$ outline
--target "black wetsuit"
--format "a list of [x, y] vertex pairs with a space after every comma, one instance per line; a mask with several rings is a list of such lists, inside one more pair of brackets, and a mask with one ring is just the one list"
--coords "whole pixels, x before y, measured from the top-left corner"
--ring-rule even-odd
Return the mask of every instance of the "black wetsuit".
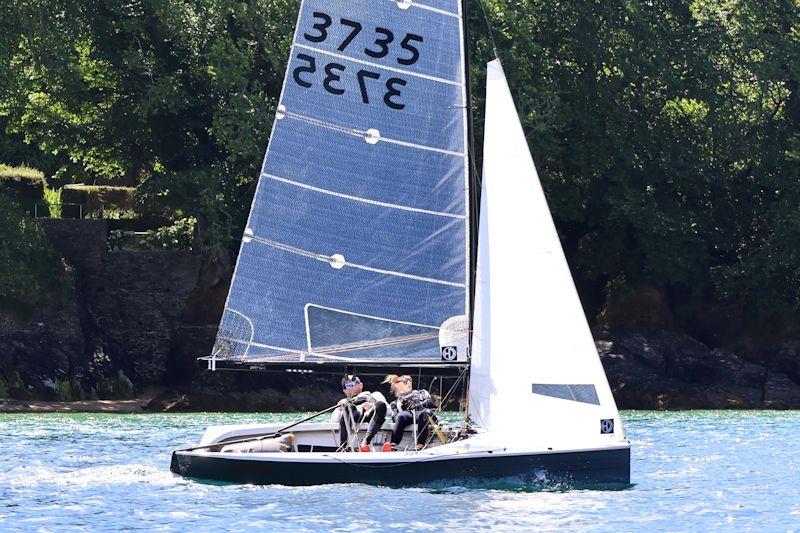
[[[434, 413], [435, 404], [428, 391], [421, 389], [399, 395], [396, 401], [391, 404], [395, 423], [391, 439], [391, 444], [398, 445], [402, 439], [404, 430], [415, 421], [417, 425], [417, 444], [423, 444], [427, 442], [430, 429], [429, 419], [437, 420]], [[417, 416], [414, 421], [414, 412]]]
[[370, 393], [365, 391], [354, 397], [344, 404], [342, 408], [342, 415], [339, 422], [340, 426], [339, 437], [340, 435], [340, 445], [347, 443], [348, 437], [348, 426], [351, 420], [357, 425], [361, 420], [363, 414], [363, 410], [360, 406], [364, 403], [368, 402], [373, 403], [373, 407], [364, 417], [364, 422], [370, 421], [364, 441], [365, 444], [370, 444], [374, 435], [378, 433], [386, 418], [388, 406], [383, 395]]

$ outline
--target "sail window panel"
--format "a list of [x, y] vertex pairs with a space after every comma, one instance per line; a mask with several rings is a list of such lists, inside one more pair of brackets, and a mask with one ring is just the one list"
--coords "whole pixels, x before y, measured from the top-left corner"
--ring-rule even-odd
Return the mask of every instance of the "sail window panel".
[[[327, 83], [335, 93], [325, 89], [327, 59], [295, 48], [289, 66], [289, 73], [281, 102], [287, 113], [298, 119], [307, 119], [328, 125], [340, 131], [363, 136], [367, 130], [376, 129], [384, 139], [409, 143], [429, 149], [464, 155], [465, 151], [465, 113], [463, 88], [458, 85], [449, 85], [421, 78], [396, 76], [391, 72], [375, 67], [372, 77], [357, 75], [365, 70], [362, 65], [345, 59], [335, 59], [335, 63], [343, 66], [344, 70], [335, 70], [338, 81]], [[386, 85], [392, 79], [402, 79], [406, 85], [393, 85], [398, 94], [390, 95]], [[299, 72], [296, 79], [293, 73], [303, 68], [311, 69], [310, 60], [302, 57], [313, 57], [314, 71]]]
[[[251, 242], [242, 246], [236, 277], [229, 296], [228, 307], [245, 316], [253, 325], [253, 344], [277, 347], [286, 350], [308, 351], [305, 304], [310, 304], [388, 320], [438, 327], [449, 317], [465, 313], [464, 290], [456, 287], [428, 283], [345, 267], [336, 271], [326, 263], [255, 242]], [[360, 340], [373, 341], [379, 336], [367, 326], [383, 327], [379, 320], [364, 323], [363, 330], [348, 333], [347, 341], [352, 343]], [[422, 353], [403, 352], [403, 357], [440, 359], [440, 353], [429, 344]], [[248, 351], [248, 356], [281, 352], [256, 346]], [[249, 342], [249, 332], [239, 327], [245, 343]], [[359, 357], [370, 358], [369, 350], [359, 352]], [[353, 326], [352, 320], [342, 322]]]
[[256, 205], [266, 208], [253, 210], [249, 225], [255, 236], [312, 253], [325, 255], [342, 254], [346, 262], [456, 284], [465, 284], [466, 268], [464, 251], [466, 235], [464, 219], [438, 217], [425, 214], [397, 210], [318, 193], [274, 180], [270, 180], [259, 187]]
[[309, 47], [373, 64], [439, 78], [458, 83], [462, 82], [459, 18], [415, 7], [400, 9], [396, 3], [386, 0], [306, 0], [299, 22], [295, 43], [295, 47]]
[[264, 168], [266, 173], [307, 185], [368, 200], [448, 214], [466, 216], [466, 205], [464, 193], [465, 158], [383, 142], [371, 145], [362, 138], [327, 129], [285, 116], [276, 126], [271, 140], [270, 153]]
[[349, 358], [359, 358], [368, 352], [371, 360], [396, 359], [414, 354], [423, 359], [439, 353], [438, 329], [420, 325], [393, 321], [377, 317], [359, 315], [337, 309], [333, 309], [310, 305], [306, 309], [310, 351]]
[[600, 405], [599, 399], [594, 384], [532, 384], [532, 393], [567, 400], [596, 405]]

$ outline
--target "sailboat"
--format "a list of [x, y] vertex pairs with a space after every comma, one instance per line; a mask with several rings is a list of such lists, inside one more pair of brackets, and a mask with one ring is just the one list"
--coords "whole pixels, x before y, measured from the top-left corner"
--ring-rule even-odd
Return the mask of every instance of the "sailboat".
[[627, 484], [630, 480], [630, 446], [595, 347], [500, 61], [487, 64], [485, 128], [479, 217], [476, 221], [477, 177], [471, 171], [469, 77], [465, 46], [465, 3], [456, 0], [303, 0], [274, 124], [214, 349], [207, 359], [209, 368], [300, 373], [421, 373], [467, 380], [468, 416], [463, 424], [443, 425], [434, 440], [417, 451], [411, 426], [397, 451], [353, 452], [339, 448], [338, 423], [301, 421], [288, 428], [275, 424], [211, 426], [196, 446], [173, 452], [171, 470], [184, 476], [225, 482], [297, 485], [356, 482], [393, 485], [513, 478], [587, 484]]

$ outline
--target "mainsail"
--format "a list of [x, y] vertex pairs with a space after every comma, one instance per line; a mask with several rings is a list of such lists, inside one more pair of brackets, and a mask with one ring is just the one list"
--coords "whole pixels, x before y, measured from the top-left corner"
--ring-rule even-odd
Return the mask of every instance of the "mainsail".
[[212, 357], [255, 362], [465, 362], [469, 301], [469, 204], [464, 34], [461, 2], [454, 0], [303, 0], [276, 116]]
[[618, 412], [597, 352], [551, 215], [500, 62], [496, 60], [487, 65], [484, 161], [479, 228], [475, 309], [470, 384], [470, 417], [494, 436], [528, 443], [586, 445], [624, 437]]

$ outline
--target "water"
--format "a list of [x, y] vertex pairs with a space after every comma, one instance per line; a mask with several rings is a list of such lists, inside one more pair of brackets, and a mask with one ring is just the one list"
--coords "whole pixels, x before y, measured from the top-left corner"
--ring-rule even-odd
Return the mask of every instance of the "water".
[[168, 472], [171, 449], [196, 442], [208, 424], [285, 421], [297, 417], [289, 414], [61, 415], [0, 415], [0, 530], [52, 531], [76, 529], [231, 531], [257, 530], [326, 531], [448, 529], [452, 531], [533, 529], [685, 531], [724, 530], [800, 531], [800, 412], [737, 412], [626, 412], [622, 414], [633, 446], [632, 488], [617, 491], [542, 489], [538, 487], [515, 487], [511, 490], [454, 487], [394, 489], [357, 485], [303, 487], [214, 485], [185, 480]]

